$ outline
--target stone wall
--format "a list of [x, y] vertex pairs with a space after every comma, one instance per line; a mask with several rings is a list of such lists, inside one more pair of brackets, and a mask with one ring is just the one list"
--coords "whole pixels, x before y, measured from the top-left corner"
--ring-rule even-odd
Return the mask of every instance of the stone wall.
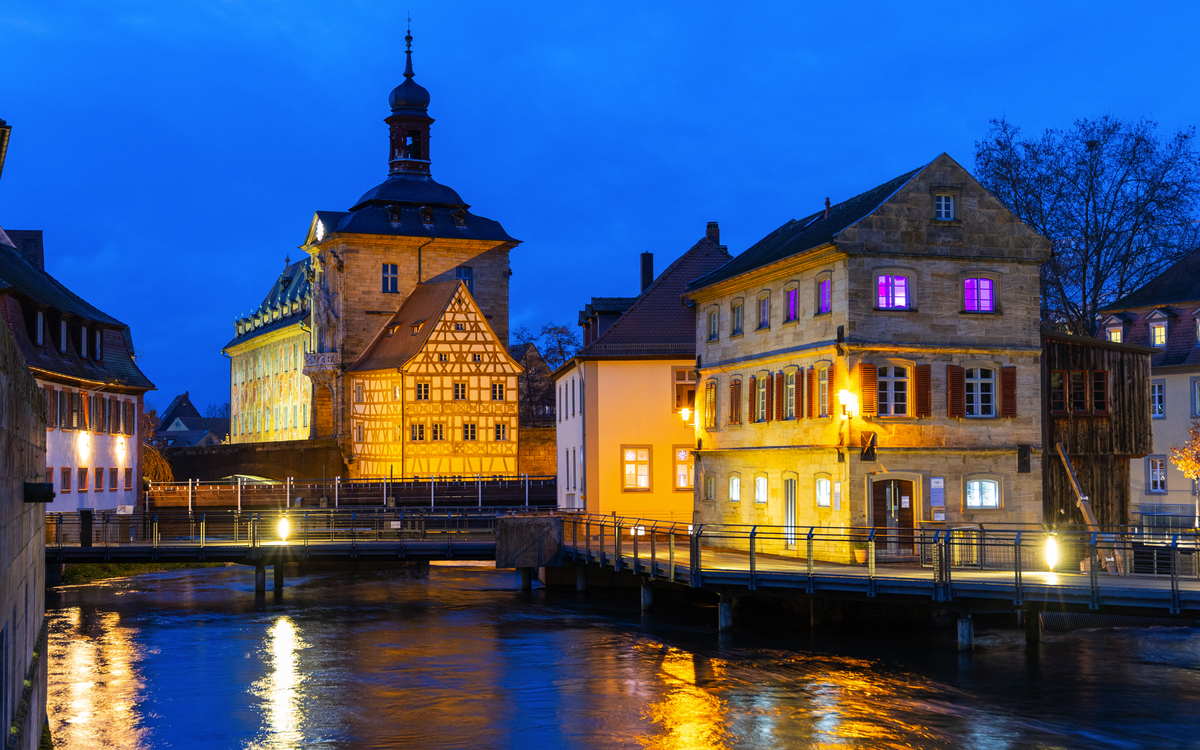
[[[46, 714], [46, 677], [44, 643], [40, 643], [44, 613], [45, 558], [44, 545], [45, 512], [42, 504], [24, 503], [24, 482], [43, 482], [46, 463], [45, 399], [18, 350], [7, 326], [0, 326], [0, 467], [4, 473], [0, 487], [0, 564], [0, 690], [0, 726], [7, 727], [8, 747], [37, 748]], [[31, 678], [31, 686], [25, 690], [23, 681]]]
[[216, 480], [236, 474], [260, 476], [281, 481], [288, 477], [299, 479], [320, 479], [323, 475], [329, 478], [349, 476], [341, 451], [335, 439], [318, 439], [171, 448], [164, 449], [163, 454], [171, 466], [176, 480], [181, 482], [189, 479]]
[[557, 474], [556, 445], [556, 429], [552, 427], [521, 427], [518, 431], [518, 474], [554, 476]]

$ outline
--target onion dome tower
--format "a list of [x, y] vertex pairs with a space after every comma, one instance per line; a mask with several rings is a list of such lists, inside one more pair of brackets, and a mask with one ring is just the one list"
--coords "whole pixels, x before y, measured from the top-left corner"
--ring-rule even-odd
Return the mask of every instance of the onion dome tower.
[[393, 114], [385, 119], [390, 129], [389, 174], [410, 173], [430, 174], [429, 135], [430, 126], [434, 121], [427, 113], [430, 97], [428, 91], [414, 81], [411, 44], [413, 38], [409, 29], [405, 35], [406, 47], [406, 68], [404, 74], [405, 81], [391, 92], [388, 100]]

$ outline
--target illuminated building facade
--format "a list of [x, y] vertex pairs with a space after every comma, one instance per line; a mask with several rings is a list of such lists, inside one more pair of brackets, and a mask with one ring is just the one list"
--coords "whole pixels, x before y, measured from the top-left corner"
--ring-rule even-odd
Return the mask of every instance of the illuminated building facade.
[[720, 242], [717, 223], [708, 224], [706, 236], [655, 278], [649, 253], [643, 255], [641, 294], [635, 299], [620, 301], [621, 311], [614, 313], [610, 298], [600, 305], [590, 304], [581, 315], [585, 346], [554, 373], [556, 403], [558, 504], [560, 508], [639, 518], [691, 522], [693, 510], [693, 451], [696, 447], [692, 423], [695, 406], [695, 310], [681, 303], [681, 295], [688, 281], [715, 270], [731, 258]]
[[[873, 527], [896, 530], [879, 555], [911, 555], [914, 546], [899, 533], [924, 524], [935, 526], [974, 523], [1042, 521], [1039, 265], [1049, 257], [1049, 243], [1022, 223], [945, 153], [932, 162], [851, 199], [780, 227], [717, 271], [691, 282], [686, 292], [697, 313], [698, 396], [696, 509], [698, 521], [802, 527]], [[790, 537], [779, 544], [790, 548], [802, 542]]]

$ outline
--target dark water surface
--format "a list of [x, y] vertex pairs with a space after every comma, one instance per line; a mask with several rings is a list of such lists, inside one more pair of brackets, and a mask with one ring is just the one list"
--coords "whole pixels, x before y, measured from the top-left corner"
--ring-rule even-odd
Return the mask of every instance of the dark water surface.
[[979, 630], [977, 651], [959, 656], [942, 637], [921, 629], [865, 628], [812, 637], [803, 629], [747, 630], [721, 640], [714, 631], [715, 609], [689, 606], [639, 616], [636, 591], [521, 594], [517, 574], [486, 567], [435, 567], [429, 580], [408, 580], [389, 575], [328, 573], [289, 580], [282, 599], [254, 597], [252, 569], [236, 567], [157, 574], [62, 589], [48, 598], [50, 629], [49, 717], [58, 748], [562, 748], [1053, 747], [1082, 748], [1200, 747], [1200, 633], [1192, 629], [1114, 629], [1058, 634], [1031, 650], [1016, 630]]

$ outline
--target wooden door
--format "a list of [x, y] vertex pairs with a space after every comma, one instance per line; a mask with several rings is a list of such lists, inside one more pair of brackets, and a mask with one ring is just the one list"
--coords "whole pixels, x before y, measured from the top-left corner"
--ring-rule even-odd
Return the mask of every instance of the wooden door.
[[915, 497], [913, 491], [913, 482], [904, 480], [884, 480], [872, 482], [872, 499], [873, 523], [876, 529], [876, 550], [896, 554], [913, 552], [914, 546], [913, 538]]

